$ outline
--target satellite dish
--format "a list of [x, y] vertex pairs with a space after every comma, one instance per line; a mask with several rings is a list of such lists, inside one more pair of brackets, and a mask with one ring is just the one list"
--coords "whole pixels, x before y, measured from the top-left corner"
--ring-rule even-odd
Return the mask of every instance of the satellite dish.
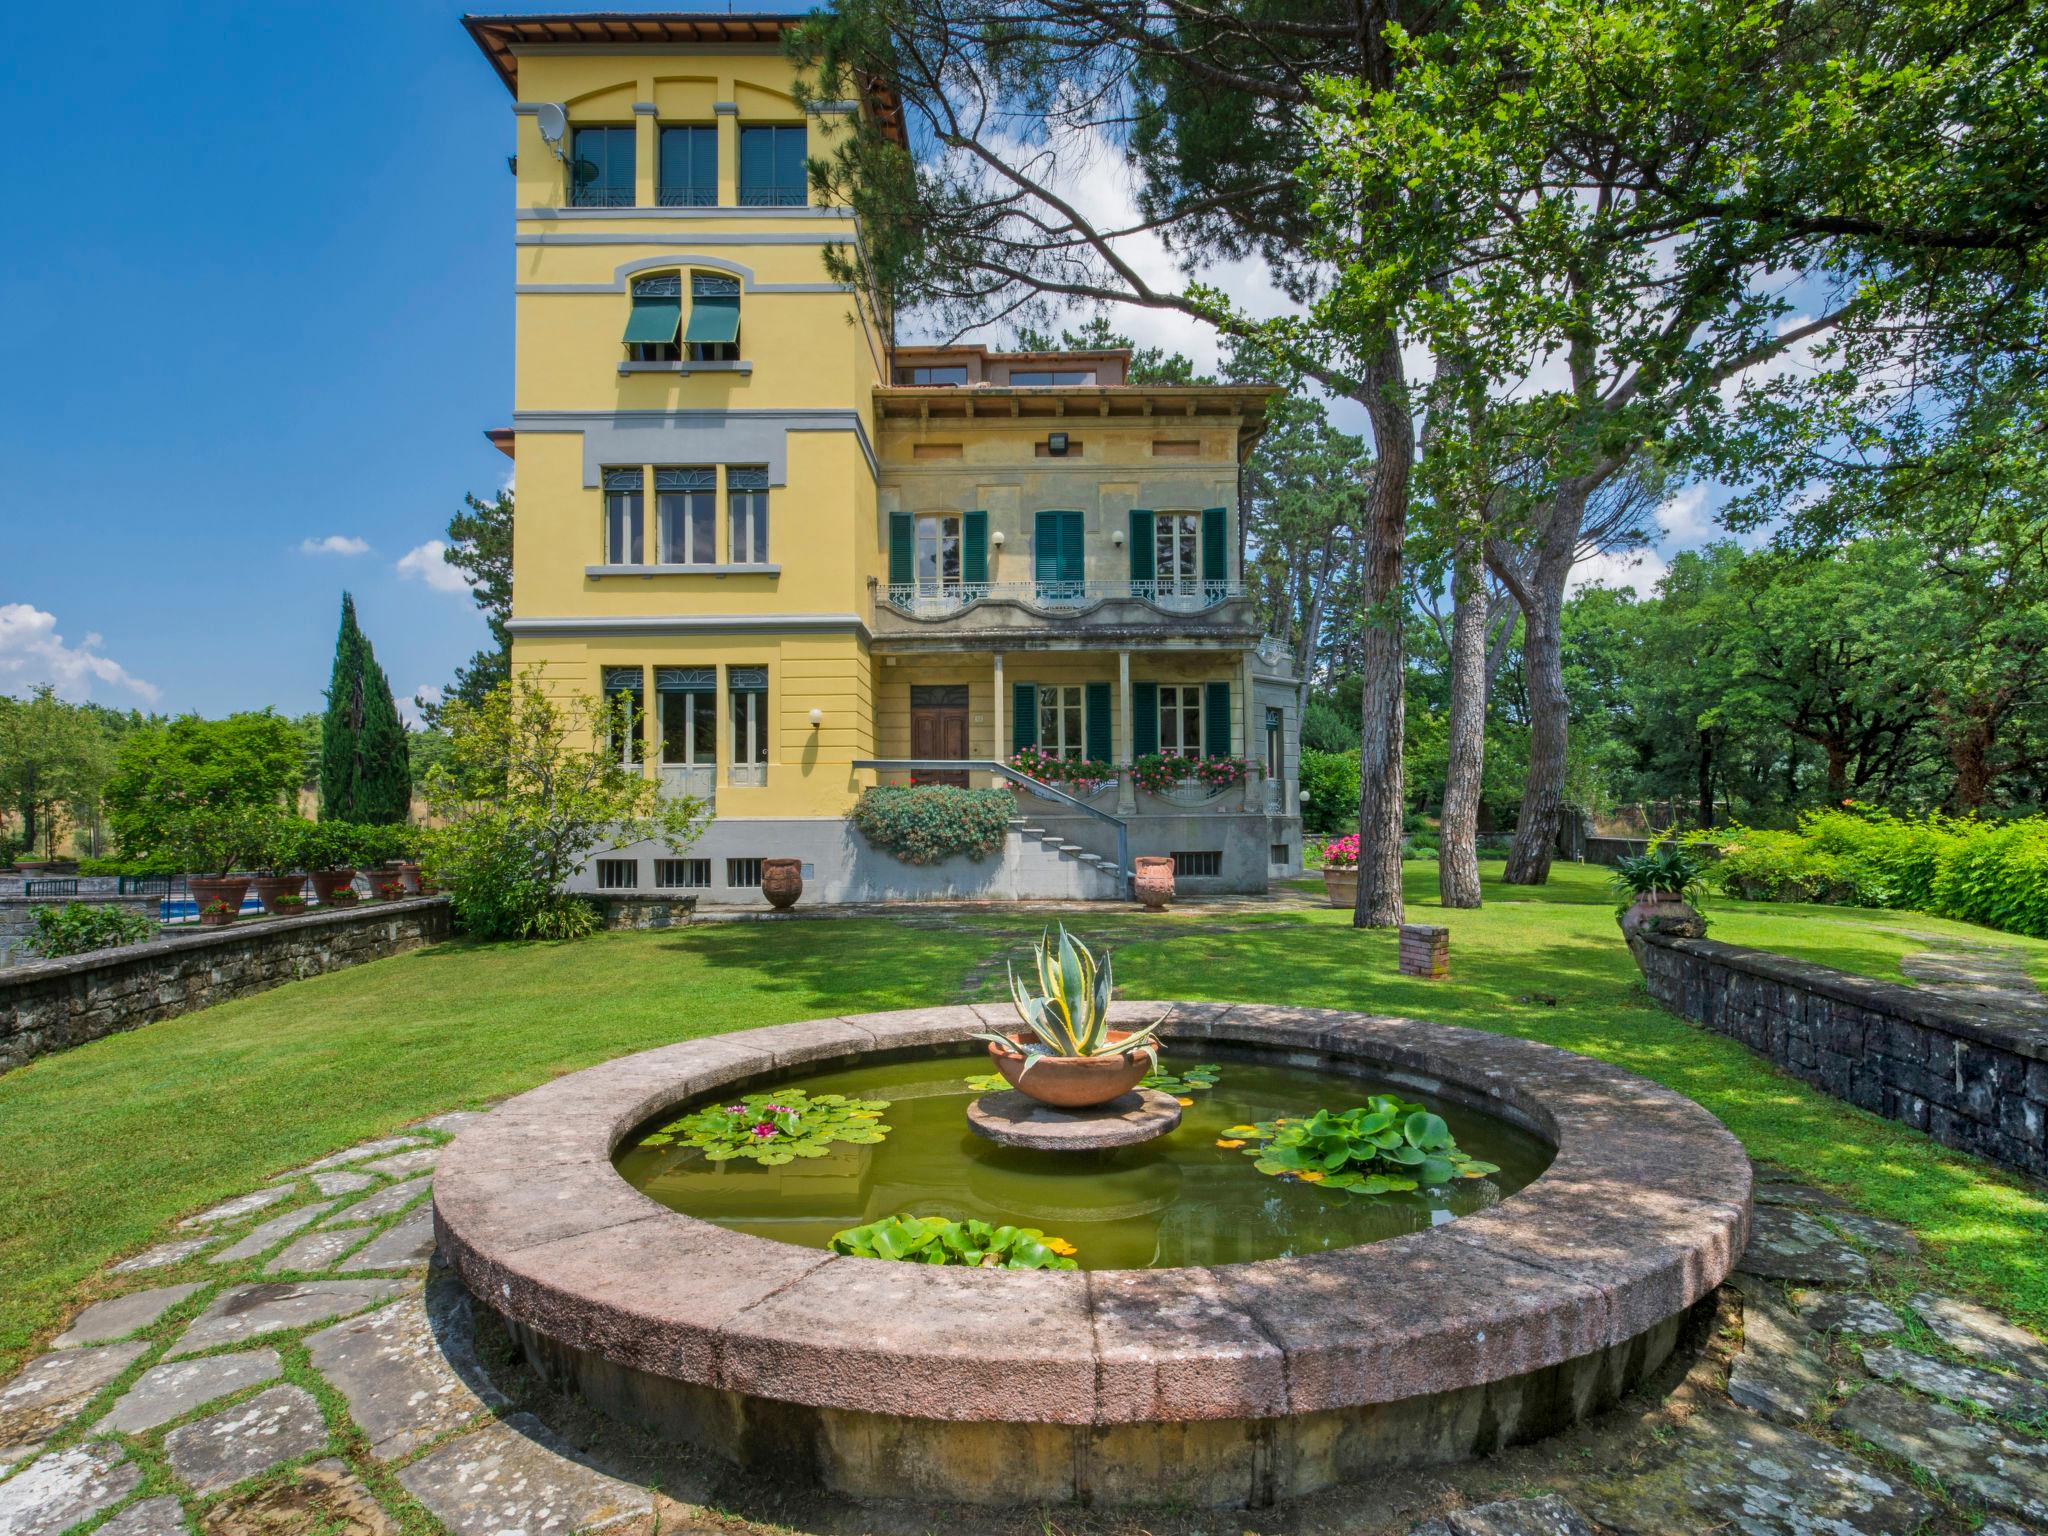
[[598, 180], [601, 174], [601, 169], [596, 163], [587, 159], [579, 158], [572, 163], [571, 172], [575, 184], [580, 187], [589, 185]]
[[536, 124], [544, 141], [558, 153], [567, 128], [566, 110], [562, 105], [554, 103], [541, 103], [535, 113]]

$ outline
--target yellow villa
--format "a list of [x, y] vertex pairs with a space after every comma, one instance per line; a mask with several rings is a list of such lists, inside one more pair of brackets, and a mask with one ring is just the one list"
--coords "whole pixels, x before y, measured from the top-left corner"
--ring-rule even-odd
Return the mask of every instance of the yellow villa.
[[[1125, 352], [1025, 354], [897, 343], [892, 315], [827, 272], [826, 248], [858, 238], [851, 210], [818, 204], [805, 170], [855, 112], [897, 124], [889, 92], [804, 111], [780, 45], [789, 16], [674, 13], [466, 17], [465, 24], [513, 95], [517, 338], [512, 425], [489, 435], [517, 462], [512, 664], [557, 689], [627, 699], [638, 727], [613, 745], [670, 791], [708, 799], [715, 816], [683, 857], [649, 845], [593, 859], [578, 888], [756, 905], [762, 858], [800, 858], [809, 901], [1126, 896], [1136, 856], [1171, 855], [1183, 892], [1255, 891], [1300, 867], [1296, 690], [1284, 649], [1264, 636], [1243, 587], [1239, 467], [1262, 427], [1269, 386], [1163, 387], [1127, 384]], [[880, 782], [1007, 783], [1021, 810], [999, 855], [917, 868], [869, 846], [846, 818], [864, 790]], [[1054, 792], [1003, 771], [1022, 750], [1109, 765], [1101, 777]], [[1221, 788], [1193, 776], [1201, 757], [1243, 762], [1243, 774]]]

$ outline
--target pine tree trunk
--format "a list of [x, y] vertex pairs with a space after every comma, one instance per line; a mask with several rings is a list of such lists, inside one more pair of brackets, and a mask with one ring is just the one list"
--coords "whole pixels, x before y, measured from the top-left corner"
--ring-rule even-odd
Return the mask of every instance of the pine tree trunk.
[[1449, 665], [1448, 761], [1439, 835], [1439, 893], [1443, 907], [1466, 909], [1482, 905], [1476, 848], [1477, 822], [1482, 790], [1487, 683], [1487, 628], [1489, 616], [1484, 577], [1474, 540], [1461, 540], [1453, 571], [1454, 610]]
[[1532, 586], [1532, 602], [1524, 611], [1524, 680], [1531, 720], [1528, 772], [1519, 816], [1503, 879], [1510, 885], [1540, 885], [1547, 881], [1563, 805], [1567, 765], [1569, 703], [1562, 676], [1561, 613], [1570, 558], [1552, 559], [1548, 551], [1539, 563]]
[[1368, 409], [1374, 432], [1376, 457], [1362, 538], [1364, 625], [1361, 640], [1361, 759], [1360, 842], [1355, 927], [1397, 927], [1403, 919], [1401, 852], [1403, 811], [1404, 665], [1401, 576], [1409, 483], [1414, 457], [1414, 427], [1408, 404], [1397, 396], [1403, 367], [1397, 342], [1390, 334], [1365, 373], [1359, 397]]

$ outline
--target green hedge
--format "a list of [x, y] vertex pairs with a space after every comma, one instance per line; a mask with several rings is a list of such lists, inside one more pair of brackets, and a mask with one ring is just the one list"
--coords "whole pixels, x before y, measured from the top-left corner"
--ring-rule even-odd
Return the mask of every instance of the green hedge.
[[1345, 752], [1327, 752], [1304, 748], [1300, 755], [1300, 788], [1310, 798], [1302, 810], [1304, 826], [1309, 833], [1330, 833], [1357, 829], [1361, 794], [1360, 753], [1356, 748]]
[[1805, 814], [1794, 831], [1733, 827], [1689, 834], [1686, 841], [1706, 845], [1716, 856], [1709, 880], [1721, 893], [1751, 900], [1814, 902], [1921, 911], [2036, 937], [2048, 937], [2048, 818], [2036, 817], [2000, 824], [1932, 815], [1914, 819], [1852, 805]]
[[1014, 798], [1007, 790], [925, 785], [917, 786], [878, 786], [865, 792], [852, 813], [853, 823], [872, 845], [911, 865], [928, 865], [960, 853], [979, 860], [1001, 847], [1017, 809]]

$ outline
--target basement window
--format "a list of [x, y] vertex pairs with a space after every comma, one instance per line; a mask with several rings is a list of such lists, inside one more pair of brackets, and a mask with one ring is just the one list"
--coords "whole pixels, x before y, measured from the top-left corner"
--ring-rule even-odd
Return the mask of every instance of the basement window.
[[734, 889], [758, 887], [761, 881], [763, 860], [759, 857], [746, 858], [727, 858], [726, 863], [726, 885]]
[[636, 859], [597, 859], [596, 864], [597, 886], [602, 891], [620, 891], [636, 889], [638, 884], [638, 863]]
[[1208, 877], [1219, 877], [1221, 873], [1221, 850], [1202, 851], [1177, 851], [1172, 853], [1175, 876], [1195, 878]]
[[683, 859], [656, 859], [655, 864], [655, 887], [665, 889], [698, 889], [711, 887], [711, 861], [707, 858], [687, 858]]

